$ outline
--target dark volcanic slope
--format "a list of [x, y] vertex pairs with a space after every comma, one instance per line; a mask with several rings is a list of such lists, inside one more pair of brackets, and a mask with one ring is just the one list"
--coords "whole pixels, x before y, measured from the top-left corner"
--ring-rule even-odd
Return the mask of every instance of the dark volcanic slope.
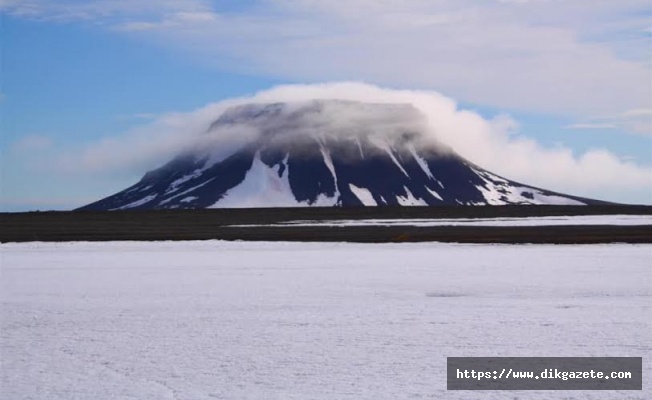
[[561, 194], [514, 182], [487, 171], [456, 154], [444, 145], [430, 142], [423, 116], [410, 106], [370, 104], [334, 101], [315, 101], [300, 105], [286, 104], [248, 105], [231, 108], [215, 121], [198, 146], [180, 155], [162, 167], [148, 173], [136, 184], [111, 196], [80, 208], [86, 210], [164, 209], [195, 209], [199, 208], [333, 206], [353, 207], [368, 206], [551, 204], [563, 205], [607, 204], [599, 201]]
[[235, 227], [231, 225], [268, 224], [298, 220], [393, 219], [450, 218], [478, 218], [615, 214], [652, 215], [652, 206], [556, 206], [446, 207], [435, 207], [331, 208], [251, 209], [159, 211], [87, 212], [59, 212], [0, 214], [0, 242], [41, 241], [65, 241], [148, 240], [195, 240], [212, 239], [235, 240], [389, 242], [432, 241], [480, 243], [607, 243], [611, 242], [652, 243], [652, 226], [568, 226], [546, 227], [480, 227], [458, 226], [420, 227], [401, 226], [381, 227], [331, 227], [323, 226], [301, 227]]

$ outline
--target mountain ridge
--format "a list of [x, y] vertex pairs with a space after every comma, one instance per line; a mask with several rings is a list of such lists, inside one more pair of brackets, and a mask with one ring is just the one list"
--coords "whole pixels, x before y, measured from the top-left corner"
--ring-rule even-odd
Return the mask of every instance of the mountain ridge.
[[126, 189], [106, 198], [80, 208], [86, 210], [154, 209], [333, 206], [399, 206], [537, 204], [583, 205], [609, 203], [559, 193], [512, 181], [490, 172], [463, 158], [428, 134], [424, 117], [411, 106], [400, 104], [375, 104], [328, 100], [298, 103], [246, 104], [229, 108], [211, 124], [204, 137], [195, 145], [161, 167], [146, 173], [140, 181]]

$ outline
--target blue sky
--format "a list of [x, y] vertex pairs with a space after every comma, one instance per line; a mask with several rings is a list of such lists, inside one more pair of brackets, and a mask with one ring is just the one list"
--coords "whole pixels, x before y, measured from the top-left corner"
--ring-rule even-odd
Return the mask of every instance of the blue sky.
[[[347, 81], [358, 81], [393, 89], [436, 91], [456, 101], [460, 109], [475, 111], [488, 122], [500, 114], [519, 126], [510, 130], [511, 141], [532, 141], [532, 163], [552, 162], [550, 176], [544, 178], [527, 164], [516, 168], [491, 161], [488, 167], [504, 174], [514, 171], [528, 183], [582, 195], [633, 203], [652, 203], [652, 143], [651, 12], [648, 0], [597, 1], [489, 0], [407, 0], [391, 2], [324, 0], [207, 1], [201, 0], [86, 1], [0, 0], [2, 67], [0, 76], [1, 152], [0, 211], [67, 209], [107, 196], [137, 181], [144, 172], [142, 165], [88, 169], [77, 158], [116, 140], [129, 148], [129, 138], [144, 129], [154, 130], [171, 115], [180, 115], [229, 98], [249, 96], [278, 85]], [[562, 150], [572, 155], [565, 163], [549, 154]]]

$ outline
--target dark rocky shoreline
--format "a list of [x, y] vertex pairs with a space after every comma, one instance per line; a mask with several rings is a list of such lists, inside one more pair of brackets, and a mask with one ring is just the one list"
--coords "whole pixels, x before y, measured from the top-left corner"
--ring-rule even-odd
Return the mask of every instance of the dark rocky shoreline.
[[652, 206], [605, 205], [601, 206], [469, 206], [415, 207], [323, 208], [296, 208], [185, 210], [123, 211], [97, 212], [88, 211], [9, 213], [0, 213], [0, 242], [57, 241], [164, 240], [207, 240], [296, 241], [407, 242], [431, 241], [469, 243], [547, 243], [554, 244], [625, 243], [652, 243], [652, 225], [636, 226], [593, 225], [579, 226], [448, 226], [425, 227], [403, 226], [348, 226], [344, 227], [318, 226], [232, 226], [253, 224], [261, 225], [298, 220], [389, 219], [481, 218], [626, 214], [633, 215], [652, 215]]

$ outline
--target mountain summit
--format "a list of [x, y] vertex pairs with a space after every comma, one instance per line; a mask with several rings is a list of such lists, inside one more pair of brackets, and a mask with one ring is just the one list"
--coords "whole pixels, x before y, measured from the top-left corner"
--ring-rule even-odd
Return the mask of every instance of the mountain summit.
[[89, 210], [261, 207], [424, 205], [597, 204], [602, 202], [556, 193], [511, 181], [485, 170], [460, 156], [444, 144], [438, 142], [427, 126], [424, 116], [408, 104], [374, 104], [333, 100], [316, 100], [307, 102], [240, 105], [227, 109], [199, 139], [197, 143], [160, 168], [149, 172], [136, 184], [118, 193], [81, 208]]

